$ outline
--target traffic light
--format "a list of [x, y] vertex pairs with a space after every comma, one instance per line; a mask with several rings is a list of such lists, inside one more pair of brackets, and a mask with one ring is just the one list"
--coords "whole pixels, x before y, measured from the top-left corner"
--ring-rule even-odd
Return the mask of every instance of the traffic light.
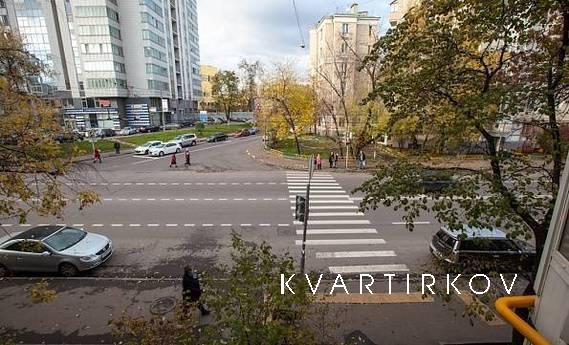
[[301, 222], [304, 222], [305, 218], [306, 208], [306, 198], [300, 195], [296, 195], [295, 219]]

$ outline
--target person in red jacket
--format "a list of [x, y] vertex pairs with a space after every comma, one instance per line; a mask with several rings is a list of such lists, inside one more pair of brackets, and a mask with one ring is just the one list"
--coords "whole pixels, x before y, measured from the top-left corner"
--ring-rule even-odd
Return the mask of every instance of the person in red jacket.
[[96, 163], [98, 161], [100, 163], [102, 163], [101, 155], [100, 150], [99, 148], [95, 148], [94, 155], [94, 159], [93, 163]]
[[175, 168], [179, 167], [177, 165], [176, 155], [174, 152], [171, 157], [171, 162], [169, 167], [175, 166]]

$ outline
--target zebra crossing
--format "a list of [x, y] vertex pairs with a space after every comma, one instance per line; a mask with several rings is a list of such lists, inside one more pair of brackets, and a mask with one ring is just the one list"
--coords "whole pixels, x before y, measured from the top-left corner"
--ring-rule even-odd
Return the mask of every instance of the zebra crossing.
[[[388, 250], [386, 241], [379, 237], [377, 230], [359, 209], [352, 198], [329, 173], [315, 172], [311, 180], [309, 205], [310, 209], [306, 242], [307, 256], [318, 261], [316, 266], [321, 267], [322, 260], [331, 274], [388, 273], [410, 271], [406, 265], [396, 263], [397, 255], [395, 250]], [[290, 172], [286, 174], [287, 184], [293, 217], [294, 213], [296, 195], [305, 195], [309, 177], [307, 172]], [[294, 242], [296, 246], [302, 246], [303, 224], [298, 221], [294, 221], [297, 238]]]

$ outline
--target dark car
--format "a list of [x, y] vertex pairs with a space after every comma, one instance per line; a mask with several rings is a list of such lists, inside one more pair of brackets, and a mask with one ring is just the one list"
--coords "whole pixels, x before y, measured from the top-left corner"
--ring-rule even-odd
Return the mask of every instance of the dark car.
[[180, 126], [183, 128], [190, 127], [194, 127], [197, 121], [195, 120], [187, 120], [180, 122]]
[[536, 263], [536, 252], [534, 247], [524, 241], [508, 238], [505, 232], [499, 229], [486, 229], [469, 227], [465, 226], [463, 231], [451, 230], [444, 226], [434, 235], [430, 245], [430, 251], [436, 257], [456, 267], [461, 270], [515, 272], [531, 271]]
[[235, 136], [238, 137], [245, 137], [251, 135], [248, 129], [243, 129], [238, 132], [237, 132]]
[[150, 125], [148, 126], [144, 126], [139, 128], [139, 132], [142, 133], [158, 132], [160, 130], [160, 126]]
[[60, 143], [68, 142], [72, 142], [78, 140], [83, 140], [84, 138], [84, 134], [76, 130], [65, 130], [55, 136], [55, 140], [59, 142]]
[[424, 193], [440, 192], [452, 186], [454, 182], [453, 175], [445, 171], [435, 170], [424, 170], [421, 174], [420, 180], [419, 182], [423, 189]]
[[95, 133], [96, 137], [102, 138], [115, 136], [116, 134], [114, 130], [109, 128], [98, 128]]
[[226, 134], [222, 133], [217, 133], [207, 138], [207, 142], [214, 142], [223, 141], [227, 140], [228, 136]]

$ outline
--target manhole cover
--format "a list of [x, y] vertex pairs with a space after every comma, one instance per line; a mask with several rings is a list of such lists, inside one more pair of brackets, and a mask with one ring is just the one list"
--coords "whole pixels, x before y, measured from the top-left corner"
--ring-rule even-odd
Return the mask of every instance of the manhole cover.
[[156, 300], [151, 304], [150, 309], [151, 314], [156, 315], [163, 315], [171, 311], [176, 307], [177, 301], [175, 298], [171, 297], [164, 297]]

